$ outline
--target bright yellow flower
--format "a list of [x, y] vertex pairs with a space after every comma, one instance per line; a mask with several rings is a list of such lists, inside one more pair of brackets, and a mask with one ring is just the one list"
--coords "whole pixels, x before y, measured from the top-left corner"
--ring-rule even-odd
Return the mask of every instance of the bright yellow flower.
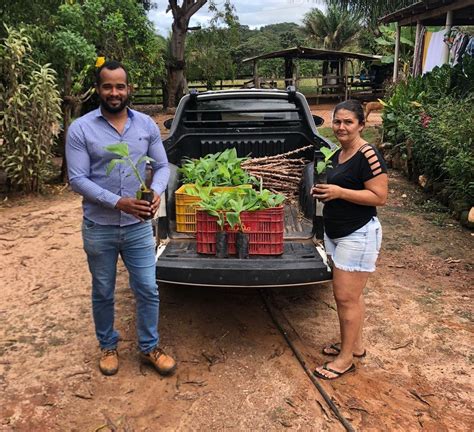
[[102, 66], [105, 62], [105, 57], [101, 56], [102, 57], [97, 57], [96, 64], [95, 62], [95, 67], [98, 68]]

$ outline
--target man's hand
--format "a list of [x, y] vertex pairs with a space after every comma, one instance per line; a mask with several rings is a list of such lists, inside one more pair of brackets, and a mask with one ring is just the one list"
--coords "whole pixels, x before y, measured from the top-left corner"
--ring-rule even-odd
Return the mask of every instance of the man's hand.
[[[150, 217], [154, 213], [153, 209], [153, 205], [144, 200], [139, 200], [134, 198], [128, 197], [121, 197], [114, 208], [116, 208], [126, 213], [134, 216], [140, 220], [140, 221], [144, 221], [144, 217]], [[157, 197], [155, 192], [154, 203]], [[159, 204], [159, 195], [158, 197], [158, 206]]]

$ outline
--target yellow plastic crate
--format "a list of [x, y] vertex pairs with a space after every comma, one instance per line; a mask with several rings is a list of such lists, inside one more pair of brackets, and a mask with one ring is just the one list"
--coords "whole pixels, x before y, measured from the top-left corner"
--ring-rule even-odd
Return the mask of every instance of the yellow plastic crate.
[[[184, 184], [175, 191], [176, 211], [176, 231], [184, 233], [196, 233], [196, 212], [197, 204], [201, 201], [199, 197], [186, 194], [184, 190], [195, 185], [191, 184]], [[250, 185], [245, 185], [229, 187], [213, 187], [210, 191], [215, 192], [230, 191], [236, 188], [250, 188], [253, 186], [249, 184]]]

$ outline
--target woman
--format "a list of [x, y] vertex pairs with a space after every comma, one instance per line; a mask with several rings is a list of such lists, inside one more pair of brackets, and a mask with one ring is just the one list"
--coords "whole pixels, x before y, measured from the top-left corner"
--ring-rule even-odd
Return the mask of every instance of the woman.
[[336, 356], [334, 360], [315, 369], [314, 374], [321, 379], [336, 379], [344, 374], [355, 370], [354, 357], [364, 357], [365, 353], [362, 337], [362, 331], [365, 309], [363, 293], [370, 273], [375, 271], [375, 265], [381, 244], [382, 230], [377, 217], [376, 206], [384, 206], [388, 193], [388, 180], [386, 166], [378, 151], [366, 142], [360, 135], [365, 125], [364, 113], [361, 104], [356, 101], [350, 100], [338, 104], [334, 109], [332, 127], [341, 147], [332, 158], [332, 166], [327, 171], [328, 184], [316, 184], [312, 190], [312, 196], [324, 202], [325, 246], [333, 268], [333, 290], [336, 302], [340, 325], [341, 343], [336, 343], [324, 348], [323, 353], [329, 356]]

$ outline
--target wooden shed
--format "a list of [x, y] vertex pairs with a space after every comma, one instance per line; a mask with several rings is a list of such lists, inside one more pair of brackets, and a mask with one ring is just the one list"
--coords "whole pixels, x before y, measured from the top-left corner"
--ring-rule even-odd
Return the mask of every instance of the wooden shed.
[[298, 46], [291, 48], [267, 53], [257, 56], [249, 58], [243, 60], [244, 63], [253, 63], [253, 82], [256, 88], [260, 88], [262, 81], [258, 74], [258, 61], [266, 59], [280, 58], [284, 59], [285, 81], [285, 86], [293, 85], [298, 88], [299, 79], [296, 61], [300, 59], [322, 61], [337, 65], [335, 74], [328, 73], [316, 78], [315, 93], [311, 95], [317, 98], [322, 98], [329, 97], [343, 99], [347, 99], [355, 95], [354, 92], [361, 91], [374, 90], [374, 83], [369, 81], [363, 81], [348, 72], [349, 66], [353, 60], [372, 61], [376, 61], [380, 60], [381, 56], [366, 54]]

